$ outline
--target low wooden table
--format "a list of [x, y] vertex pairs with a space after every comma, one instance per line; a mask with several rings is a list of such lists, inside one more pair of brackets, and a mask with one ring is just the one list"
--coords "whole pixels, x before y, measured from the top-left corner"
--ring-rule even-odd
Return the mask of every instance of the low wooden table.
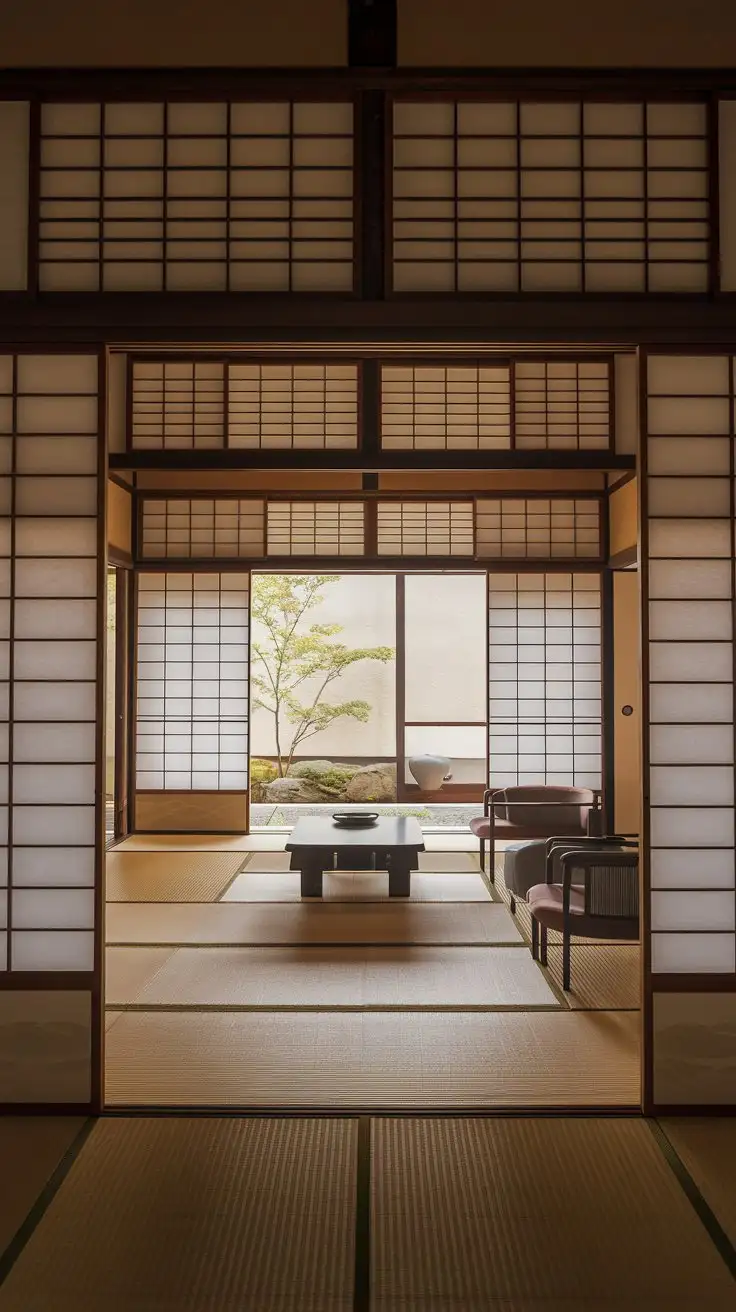
[[321, 897], [324, 870], [360, 870], [387, 869], [389, 876], [389, 897], [410, 897], [410, 873], [418, 868], [418, 853], [424, 850], [423, 834], [415, 817], [381, 817], [370, 826], [350, 828], [338, 825], [329, 817], [305, 817], [297, 821], [285, 849], [291, 853], [290, 869], [301, 871], [301, 897]]

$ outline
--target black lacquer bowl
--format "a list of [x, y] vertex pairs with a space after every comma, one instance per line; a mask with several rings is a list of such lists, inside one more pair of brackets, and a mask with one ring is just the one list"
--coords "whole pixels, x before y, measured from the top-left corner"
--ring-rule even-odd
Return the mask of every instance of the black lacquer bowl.
[[336, 824], [345, 828], [360, 828], [372, 825], [378, 820], [378, 813], [372, 812], [335, 812], [332, 817]]

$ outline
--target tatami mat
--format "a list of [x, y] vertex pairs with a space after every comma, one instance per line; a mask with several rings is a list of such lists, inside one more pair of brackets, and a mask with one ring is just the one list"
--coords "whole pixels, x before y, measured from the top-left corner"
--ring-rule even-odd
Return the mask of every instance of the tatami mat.
[[505, 907], [495, 903], [332, 903], [269, 904], [224, 902], [215, 904], [119, 904], [107, 906], [107, 941], [111, 944], [183, 945], [206, 944], [216, 945], [341, 944], [470, 944], [521, 943], [519, 932]]
[[230, 1312], [239, 1309], [268, 1312], [347, 1312], [352, 1307], [356, 1148], [356, 1122], [343, 1120], [140, 1119], [101, 1120], [0, 1291], [0, 1312], [122, 1312], [185, 1309], [189, 1312]]
[[210, 852], [122, 852], [114, 851], [107, 854], [106, 877], [106, 898], [108, 902], [203, 902], [216, 900], [241, 867], [244, 859], [242, 853]]
[[[464, 902], [489, 902], [491, 895], [480, 873], [432, 873], [420, 871], [414, 874], [411, 881], [411, 901]], [[235, 879], [222, 896], [221, 901], [264, 902], [301, 901], [299, 872], [273, 872], [262, 873], [249, 867]], [[388, 874], [384, 872], [326, 872], [323, 877], [323, 899], [335, 901], [385, 901], [388, 896]]]
[[635, 1120], [463, 1119], [387, 1119], [372, 1123], [372, 1308], [377, 1312], [462, 1308], [464, 1312], [575, 1308], [587, 1312], [724, 1312], [733, 1305], [733, 1280], [644, 1122]]
[[661, 1124], [670, 1142], [733, 1244], [736, 1245], [736, 1118], [683, 1117], [679, 1118], [663, 1118]]
[[22, 1224], [31, 1208], [84, 1125], [82, 1117], [28, 1116], [2, 1116], [0, 1120], [0, 1179], [0, 1254], [4, 1251]]
[[179, 852], [183, 851], [240, 852], [246, 853], [256, 850], [283, 850], [287, 834], [260, 832], [251, 835], [212, 834], [154, 834], [138, 833], [130, 836], [115, 846], [114, 852]]
[[[109, 1003], [137, 1002], [139, 1006], [243, 1007], [326, 1008], [560, 1007], [541, 971], [523, 948], [383, 948], [299, 948], [277, 949], [190, 948], [178, 950], [134, 996], [107, 992]], [[117, 949], [134, 955], [141, 949]]]
[[[618, 1009], [638, 1010], [640, 1006], [640, 950], [637, 944], [572, 945], [571, 952], [571, 990], [564, 995], [571, 1008]], [[549, 975], [560, 990], [562, 989], [562, 947], [552, 946], [548, 950]]]
[[125, 948], [113, 947], [107, 949], [105, 955], [105, 999], [107, 1004], [132, 1003], [136, 1001], [141, 991], [157, 974], [177, 949], [170, 947], [147, 947]]
[[396, 1013], [125, 1012], [107, 1034], [106, 1095], [112, 1105], [340, 1107], [385, 1106], [483, 1107], [506, 1106], [635, 1106], [639, 1099], [639, 1021], [629, 1013], [550, 1011], [533, 1012]]

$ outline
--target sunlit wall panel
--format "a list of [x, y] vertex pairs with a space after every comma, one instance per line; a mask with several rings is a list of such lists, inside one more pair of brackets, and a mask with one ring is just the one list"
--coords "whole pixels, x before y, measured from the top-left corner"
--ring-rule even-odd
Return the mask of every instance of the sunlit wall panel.
[[540, 574], [490, 573], [489, 580], [489, 779], [491, 786], [542, 783], [601, 787], [601, 595], [599, 574], [549, 572]]
[[136, 782], [138, 790], [218, 791], [245, 790], [248, 782], [249, 576], [244, 573], [140, 573], [138, 577], [137, 653]]
[[653, 973], [732, 973], [736, 968], [734, 853], [734, 577], [733, 360], [727, 356], [650, 355], [647, 362], [647, 423], [644, 501], [647, 545], [645, 622], [648, 632], [648, 771], [652, 954]]

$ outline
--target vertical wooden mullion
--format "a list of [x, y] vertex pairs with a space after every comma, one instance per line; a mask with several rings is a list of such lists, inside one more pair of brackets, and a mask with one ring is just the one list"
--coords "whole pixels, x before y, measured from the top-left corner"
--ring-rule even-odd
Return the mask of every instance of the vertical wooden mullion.
[[647, 101], [642, 101], [642, 135], [643, 157], [643, 196], [644, 218], [644, 270], [645, 276], [644, 289], [647, 294], [650, 289], [650, 228], [649, 205], [649, 127], [648, 106]]
[[105, 199], [105, 156], [106, 134], [106, 103], [101, 100], [100, 109], [99, 151], [98, 168], [98, 290], [101, 293], [104, 289], [104, 269], [105, 265], [104, 250], [104, 221]]
[[458, 102], [456, 96], [452, 101], [453, 117], [453, 135], [452, 139], [453, 145], [453, 290], [456, 294], [459, 289], [459, 197], [458, 193], [459, 181], [459, 165], [458, 156], [459, 152], [458, 129]]
[[719, 135], [719, 101], [717, 95], [713, 94], [709, 98], [706, 109], [708, 198], [708, 291], [711, 296], [717, 295], [720, 290], [721, 264], [720, 253], [720, 188]]
[[403, 802], [406, 796], [405, 785], [406, 762], [405, 757], [406, 682], [406, 641], [405, 574], [397, 572], [395, 577], [396, 585], [396, 647], [395, 680], [397, 779], [397, 802]]
[[91, 1001], [91, 1102], [94, 1111], [101, 1112], [104, 1099], [104, 973], [106, 896], [105, 883], [106, 861], [106, 727], [107, 587], [107, 495], [106, 386], [106, 360], [104, 348], [100, 348], [97, 357], [97, 428], [98, 438], [96, 554], [97, 601], [95, 767], [95, 822], [93, 956], [93, 983]]
[[354, 240], [356, 255], [356, 284], [360, 296], [367, 300], [383, 300], [390, 283], [390, 266], [392, 250], [391, 181], [391, 152], [387, 149], [390, 139], [386, 97], [383, 91], [365, 90], [358, 94], [355, 103], [355, 140], [354, 205], [356, 217]]
[[169, 162], [169, 109], [168, 98], [163, 103], [163, 159], [162, 170], [163, 174], [162, 199], [162, 255], [163, 259], [162, 272], [162, 291], [168, 291], [168, 248], [169, 244], [168, 229]]
[[491, 718], [490, 711], [490, 610], [489, 603], [490, 581], [490, 572], [487, 566], [483, 572], [485, 580], [485, 704], [486, 715], [485, 752], [485, 788], [490, 787], [490, 766], [491, 762], [490, 751]]
[[363, 501], [364, 517], [364, 554], [366, 558], [371, 559], [377, 558], [378, 554], [378, 499], [374, 497], [368, 497]]
[[246, 573], [248, 594], [247, 644], [246, 663], [247, 695], [246, 722], [247, 758], [247, 779], [245, 828], [246, 834], [250, 833], [251, 774], [252, 738], [252, 711], [251, 688], [252, 666], [252, 607], [253, 573], [252, 569], [248, 569]]
[[517, 445], [516, 433], [517, 423], [517, 417], [516, 408], [517, 404], [516, 389], [516, 361], [512, 358], [509, 364], [509, 382], [510, 404], [509, 420], [510, 430], [509, 444], [511, 450], [515, 450]]
[[294, 243], [293, 228], [294, 184], [294, 102], [291, 96], [288, 102], [289, 115], [288, 122], [288, 259], [288, 292], [293, 292], [293, 265], [294, 261], [293, 250]]
[[138, 699], [138, 621], [139, 599], [139, 571], [134, 567], [127, 593], [127, 606], [128, 612], [126, 636], [128, 656], [128, 690], [127, 723], [128, 754], [127, 767], [128, 809], [128, 825], [130, 831], [135, 832], [137, 823], [136, 808], [138, 729], [137, 703]]
[[606, 566], [601, 573], [601, 658], [602, 750], [602, 795], [604, 832], [613, 832], [615, 828], [615, 721], [616, 709], [615, 704], [614, 589], [614, 572]]
[[379, 459], [381, 451], [381, 366], [377, 359], [363, 359], [358, 365], [358, 387], [360, 450], [366, 458]]
[[[230, 361], [226, 359], [223, 364], [223, 446], [226, 451], [230, 446], [230, 369], [231, 365]], [[230, 276], [230, 261], [228, 256], [228, 280]]]
[[[586, 219], [585, 190], [585, 105], [582, 98], [578, 106], [578, 144], [579, 158], [578, 162], [579, 180], [579, 224], [581, 287], [583, 294], [587, 291], [587, 270], [585, 229]], [[578, 423], [578, 440], [579, 438], [579, 421]]]
[[640, 441], [638, 486], [641, 647], [641, 766], [642, 770], [640, 844], [640, 893], [642, 1002], [641, 1019], [642, 1025], [641, 1092], [644, 1115], [649, 1114], [653, 1106], [653, 984], [651, 955], [651, 876], [650, 871], [651, 855], [650, 784], [649, 780], [650, 764], [649, 726], [650, 712], [649, 679], [649, 589], [648, 582], [649, 550], [648, 513], [648, 396], [647, 353], [644, 349], [640, 354], [639, 399], [640, 417]]
[[[734, 358], [732, 354], [729, 359], [729, 436], [730, 466], [729, 470], [730, 504], [731, 587], [731, 612], [732, 682], [736, 696], [736, 515], [736, 415], [735, 408], [736, 376], [734, 372]], [[734, 794], [736, 798], [736, 711], [732, 705], [732, 735], [734, 762], [733, 772], [734, 782]], [[736, 884], [734, 889], [735, 919], [736, 925]]]
[[[227, 292], [232, 291], [231, 280], [231, 264], [232, 192], [232, 103], [229, 98], [226, 103], [226, 191], [225, 246], [225, 287]], [[227, 372], [227, 364], [224, 371]]]
[[34, 296], [39, 292], [41, 247], [40, 236], [40, 192], [41, 170], [42, 107], [39, 99], [33, 98], [29, 105], [29, 150], [28, 173], [28, 232], [26, 257], [27, 265], [27, 292]]
[[14, 353], [12, 357], [12, 391], [10, 497], [10, 545], [9, 630], [8, 639], [9, 649], [8, 672], [8, 769], [7, 836], [7, 911], [6, 934], [6, 968], [9, 973], [12, 969], [13, 889], [13, 805], [14, 790], [13, 769], [14, 760], [15, 622], [16, 538], [16, 485], [18, 417], [18, 356]]

